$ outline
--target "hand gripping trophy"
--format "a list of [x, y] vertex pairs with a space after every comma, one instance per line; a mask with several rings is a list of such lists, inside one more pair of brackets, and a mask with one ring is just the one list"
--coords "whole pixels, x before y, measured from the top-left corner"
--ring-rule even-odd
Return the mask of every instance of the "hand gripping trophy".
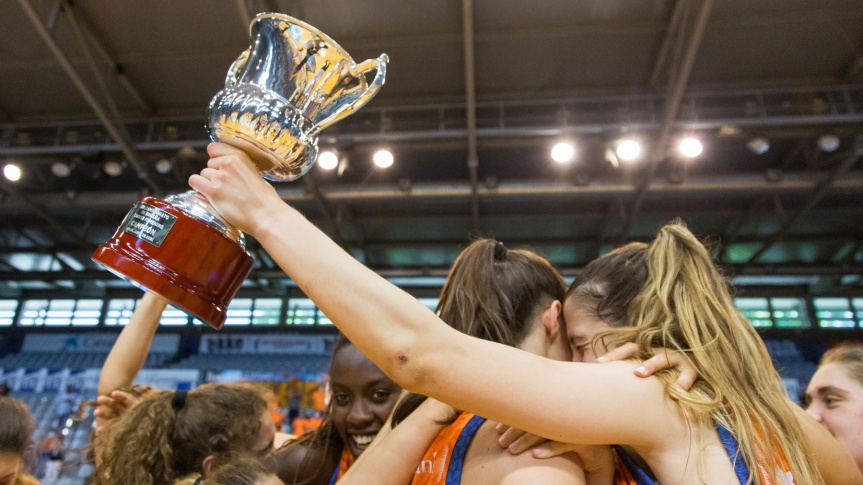
[[[233, 145], [245, 151], [256, 164], [263, 178], [273, 181], [290, 181], [302, 176], [313, 166], [317, 155], [317, 135], [321, 130], [347, 116], [367, 103], [384, 84], [388, 59], [385, 55], [356, 64], [345, 50], [329, 37], [311, 26], [286, 15], [269, 13], [256, 16], [250, 27], [252, 43], [229, 68], [224, 89], [215, 95], [208, 108], [208, 129], [212, 140]], [[96, 250], [92, 259], [133, 284], [161, 295], [177, 307], [218, 329], [224, 324], [228, 305], [252, 267], [253, 260], [246, 250], [243, 234], [224, 220], [202, 195], [191, 191], [161, 199], [144, 195], [132, 208], [112, 238]], [[372, 83], [367, 83], [366, 74], [375, 71]]]

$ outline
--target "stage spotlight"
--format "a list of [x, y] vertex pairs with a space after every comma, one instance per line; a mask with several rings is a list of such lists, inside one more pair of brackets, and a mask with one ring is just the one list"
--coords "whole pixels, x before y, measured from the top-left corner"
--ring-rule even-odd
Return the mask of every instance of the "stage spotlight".
[[697, 139], [693, 137], [688, 137], [681, 140], [678, 146], [678, 150], [684, 157], [689, 158], [693, 158], [699, 156], [703, 151], [703, 146], [701, 142]]
[[21, 169], [17, 164], [11, 163], [4, 166], [3, 173], [6, 179], [13, 182], [16, 182], [21, 179], [22, 173]]
[[770, 146], [769, 140], [763, 137], [755, 137], [747, 142], [747, 146], [749, 150], [758, 155], [764, 154], [769, 150]]
[[337, 155], [334, 151], [330, 150], [325, 150], [320, 153], [318, 157], [318, 163], [321, 168], [325, 170], [330, 170], [335, 169], [338, 165], [339, 160]]
[[158, 174], [165, 175], [170, 173], [173, 167], [173, 163], [170, 159], [162, 158], [157, 161], [155, 165], [155, 169]]
[[70, 165], [64, 162], [58, 162], [54, 162], [51, 166], [51, 170], [52, 174], [58, 177], [63, 178], [69, 177], [71, 173], [72, 169]]
[[373, 159], [376, 166], [383, 168], [387, 168], [393, 165], [394, 161], [393, 154], [389, 150], [385, 149], [381, 149], [374, 153]]
[[120, 162], [114, 161], [106, 161], [103, 166], [103, 171], [108, 175], [112, 177], [116, 177], [121, 175], [123, 171], [123, 166]]
[[818, 145], [821, 150], [828, 153], [836, 151], [840, 145], [840, 139], [835, 135], [829, 134], [820, 136], [818, 140]]
[[637, 141], [630, 139], [624, 139], [617, 144], [616, 150], [616, 154], [619, 159], [623, 161], [635, 161], [641, 154], [642, 147]]
[[568, 142], [560, 142], [555, 144], [551, 150], [551, 156], [554, 161], [560, 164], [568, 163], [574, 158], [575, 152], [574, 146]]

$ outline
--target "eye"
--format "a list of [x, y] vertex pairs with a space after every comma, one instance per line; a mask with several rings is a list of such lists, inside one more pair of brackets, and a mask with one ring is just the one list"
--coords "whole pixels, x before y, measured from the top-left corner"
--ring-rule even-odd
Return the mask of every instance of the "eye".
[[832, 408], [839, 404], [841, 401], [840, 399], [834, 396], [826, 396], [824, 399], [825, 406], [828, 408]]
[[376, 402], [383, 402], [388, 400], [393, 393], [389, 390], [383, 389], [375, 390], [372, 395], [372, 399]]
[[337, 392], [332, 395], [332, 399], [334, 404], [339, 406], [343, 406], [349, 403], [351, 397], [347, 393], [341, 392]]

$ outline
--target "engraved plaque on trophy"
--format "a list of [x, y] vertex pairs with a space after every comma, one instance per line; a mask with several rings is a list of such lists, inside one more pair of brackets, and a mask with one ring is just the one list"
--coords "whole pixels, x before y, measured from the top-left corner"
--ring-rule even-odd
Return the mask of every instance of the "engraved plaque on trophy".
[[[240, 148], [254, 161], [264, 178], [273, 181], [289, 181], [302, 176], [313, 166], [317, 155], [317, 135], [321, 130], [347, 116], [368, 102], [384, 84], [388, 59], [385, 54], [358, 64], [332, 39], [313, 27], [287, 15], [268, 13], [256, 16], [251, 24], [251, 47], [242, 53], [229, 69], [224, 89], [215, 95], [208, 108], [207, 123], [211, 139]], [[224, 220], [202, 195], [190, 191], [162, 198], [143, 196], [132, 208], [112, 238], [94, 252], [92, 259], [135, 285], [159, 294], [177, 307], [216, 328], [221, 328], [226, 318], [227, 307], [251, 269], [253, 260], [246, 250], [243, 234]], [[376, 76], [368, 83], [366, 75], [373, 72]]]

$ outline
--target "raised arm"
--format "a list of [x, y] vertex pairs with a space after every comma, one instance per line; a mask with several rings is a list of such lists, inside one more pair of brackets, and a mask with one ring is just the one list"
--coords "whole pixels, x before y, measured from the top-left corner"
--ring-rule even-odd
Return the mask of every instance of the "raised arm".
[[[111, 392], [123, 387], [128, 387], [132, 385], [138, 373], [145, 363], [154, 335], [158, 327], [160, 318], [168, 303], [164, 298], [153, 293], [149, 292], [144, 294], [140, 303], [134, 312], [128, 324], [123, 329], [114, 344], [103, 365], [99, 380], [98, 391], [99, 396], [108, 396]], [[104, 424], [112, 404], [103, 407], [100, 402], [100, 410], [96, 413], [97, 425], [100, 426]]]
[[[279, 198], [275, 191], [259, 177], [247, 155], [227, 145], [213, 144], [208, 147], [211, 158], [206, 169], [190, 178], [190, 186], [204, 194], [225, 218], [257, 239], [274, 259], [363, 353], [405, 389], [433, 397], [453, 406], [559, 441], [575, 441], [590, 444], [654, 444], [655, 430], [668, 420], [672, 404], [665, 405], [665, 392], [657, 379], [639, 379], [632, 375], [632, 365], [614, 363], [601, 365], [555, 362], [516, 349], [466, 336], [448, 326], [418, 301], [363, 266]], [[629, 402], [643, 403], [638, 416], [628, 411]]]

